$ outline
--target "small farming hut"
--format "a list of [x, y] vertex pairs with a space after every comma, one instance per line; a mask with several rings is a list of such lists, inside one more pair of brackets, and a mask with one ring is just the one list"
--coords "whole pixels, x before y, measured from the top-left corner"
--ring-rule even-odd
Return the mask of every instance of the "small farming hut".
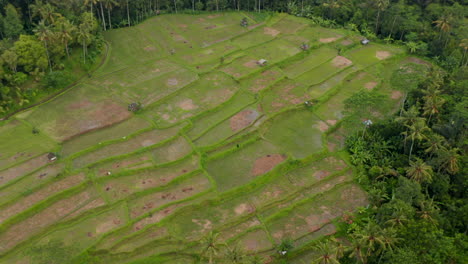
[[361, 43], [362, 45], [366, 45], [370, 43], [370, 41], [366, 38], [362, 40], [361, 39]]
[[51, 152], [52, 153], [48, 153], [47, 157], [49, 161], [53, 161], [57, 160], [57, 155]]
[[257, 63], [259, 66], [263, 66], [267, 65], [267, 63], [268, 61], [264, 59], [260, 59]]

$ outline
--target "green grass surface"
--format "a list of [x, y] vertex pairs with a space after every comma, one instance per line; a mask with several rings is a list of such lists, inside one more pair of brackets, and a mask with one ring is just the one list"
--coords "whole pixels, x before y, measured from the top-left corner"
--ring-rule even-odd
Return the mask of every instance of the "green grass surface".
[[[361, 122], [344, 115], [344, 101], [360, 91], [382, 94], [385, 101], [376, 109], [360, 114], [379, 119], [398, 109], [401, 98], [390, 82], [393, 72], [411, 62], [398, 47], [375, 43], [365, 46], [358, 44], [362, 36], [340, 29], [328, 29], [311, 25], [307, 19], [280, 14], [231, 12], [194, 15], [160, 15], [133, 27], [107, 31], [104, 35], [111, 48], [105, 64], [93, 75], [59, 97], [15, 116], [9, 121], [0, 123], [0, 242], [0, 263], [35, 263], [29, 250], [37, 246], [46, 247], [56, 240], [62, 245], [53, 252], [65, 252], [71, 263], [85, 263], [79, 256], [92, 255], [98, 263], [195, 263], [194, 254], [199, 253], [201, 239], [210, 231], [219, 232], [221, 240], [231, 245], [240, 245], [249, 252], [271, 252], [283, 237], [293, 238], [296, 246], [304, 248], [291, 263], [299, 263], [309, 257], [309, 243], [335, 231], [332, 220], [367, 203], [364, 193], [353, 181], [353, 168], [340, 158], [345, 135], [361, 127]], [[135, 114], [127, 110], [128, 104], [139, 101], [143, 108]], [[59, 154], [56, 162], [46, 159], [50, 151]], [[245, 16], [250, 26], [244, 29], [238, 24]], [[268, 59], [268, 64], [262, 67], [255, 63], [260, 59]], [[301, 43], [311, 44], [308, 52], [300, 49]], [[305, 107], [306, 100], [311, 100], [311, 106]]]

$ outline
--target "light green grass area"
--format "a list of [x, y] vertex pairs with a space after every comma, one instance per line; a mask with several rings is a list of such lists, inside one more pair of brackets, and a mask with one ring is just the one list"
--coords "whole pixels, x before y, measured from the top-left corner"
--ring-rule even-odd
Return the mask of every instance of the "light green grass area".
[[[344, 110], [344, 101], [360, 91], [382, 95], [382, 103], [374, 109], [364, 109], [358, 114], [375, 119], [384, 118], [398, 109], [405, 92], [392, 87], [392, 76], [398, 69], [409, 67], [424, 77], [428, 63], [405, 55], [400, 47], [374, 43], [364, 46], [360, 45], [361, 36], [347, 30], [324, 28], [311, 24], [310, 20], [285, 14], [230, 12], [226, 13], [178, 14], [159, 15], [133, 27], [106, 31], [103, 35], [111, 48], [105, 63], [93, 74], [62, 95], [0, 123], [0, 264], [35, 263], [30, 249], [53, 248], [52, 253], [66, 254], [71, 264], [92, 262], [97, 263], [145, 264], [150, 263], [195, 264], [202, 248], [201, 241], [210, 231], [219, 232], [219, 240], [231, 246], [238, 244], [249, 253], [274, 254], [277, 244], [284, 238], [292, 238], [297, 250], [291, 263], [310, 261], [313, 242], [336, 231], [335, 221], [347, 212], [367, 204], [365, 193], [354, 183], [354, 168], [345, 162], [343, 155], [345, 137], [357, 129], [362, 129], [361, 117], [349, 116]], [[141, 109], [135, 112], [129, 110], [130, 103], [141, 103]], [[58, 153], [57, 160], [50, 161], [47, 156], [49, 152]], [[242, 18], [247, 18], [248, 28], [239, 26]], [[269, 61], [264, 67], [256, 64], [261, 58]], [[300, 47], [304, 42], [311, 46], [305, 52]], [[225, 263], [217, 256], [214, 263]]]
[[302, 159], [312, 154], [320, 151], [323, 149], [322, 142], [322, 132], [320, 129], [319, 119], [311, 112], [305, 109], [299, 111], [285, 112], [272, 119], [267, 131], [264, 133], [264, 137], [268, 140], [272, 142], [285, 152], [291, 155], [297, 159]]
[[54, 151], [58, 146], [58, 144], [42, 133], [34, 134], [32, 126], [23, 123], [17, 120], [12, 120], [0, 127], [0, 171], [5, 168], [32, 158], [40, 154], [50, 151]]

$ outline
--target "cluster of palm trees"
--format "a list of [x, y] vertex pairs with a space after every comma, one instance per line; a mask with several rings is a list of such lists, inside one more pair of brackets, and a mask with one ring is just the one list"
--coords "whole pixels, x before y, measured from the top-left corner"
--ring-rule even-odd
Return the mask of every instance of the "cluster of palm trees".
[[387, 251], [393, 251], [396, 245], [400, 239], [396, 237], [396, 232], [392, 227], [382, 228], [374, 222], [369, 222], [364, 228], [357, 230], [350, 235], [350, 240], [339, 240], [335, 238], [332, 238], [321, 241], [313, 247], [318, 254], [311, 264], [340, 264], [339, 259], [343, 257], [347, 254], [350, 257], [355, 259], [357, 263], [367, 264], [370, 256], [380, 255]]
[[50, 51], [52, 45], [62, 45], [68, 57], [70, 57], [69, 46], [75, 42], [81, 44], [83, 49], [83, 59], [85, 64], [88, 53], [87, 48], [95, 37], [97, 23], [92, 13], [83, 13], [80, 20], [80, 24], [75, 25], [59, 13], [55, 12], [55, 7], [48, 3], [42, 3], [41, 1], [37, 1], [29, 7], [32, 11], [32, 18], [38, 17], [40, 20], [36, 27], [33, 30], [38, 39], [43, 42], [46, 52], [49, 65], [49, 70], [52, 71], [52, 61]]

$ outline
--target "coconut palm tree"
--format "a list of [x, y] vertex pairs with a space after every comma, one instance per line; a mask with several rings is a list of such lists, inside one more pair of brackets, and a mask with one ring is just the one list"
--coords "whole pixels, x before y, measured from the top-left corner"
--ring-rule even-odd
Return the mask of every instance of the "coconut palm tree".
[[425, 132], [430, 130], [426, 125], [425, 121], [421, 120], [411, 125], [407, 125], [408, 130], [402, 133], [405, 137], [405, 143], [408, 138], [410, 138], [412, 143], [411, 144], [409, 155], [409, 160], [411, 160], [412, 150], [413, 150], [414, 142], [422, 140], [426, 138]]
[[86, 64], [87, 48], [87, 46], [92, 37], [90, 33], [89, 29], [86, 24], [82, 23], [78, 28], [77, 35], [77, 39], [80, 43], [81, 42], [83, 50], [83, 56], [84, 64]]
[[439, 39], [441, 39], [443, 33], [446, 33], [450, 31], [451, 29], [451, 17], [446, 15], [442, 15], [438, 20], [434, 21], [433, 22], [440, 31]]
[[244, 263], [245, 260], [246, 262], [246, 255], [244, 251], [244, 250], [239, 243], [238, 243], [231, 247], [229, 246], [227, 246], [226, 257], [227, 261], [234, 264]]
[[212, 231], [210, 231], [207, 236], [203, 238], [202, 243], [203, 245], [203, 249], [201, 253], [201, 256], [207, 257], [209, 261], [209, 264], [213, 264], [213, 258], [218, 255], [219, 252], [221, 248], [222, 247], [226, 245], [224, 243], [220, 243], [218, 240], [219, 233], [216, 233]]
[[459, 153], [459, 149], [458, 148], [446, 149], [444, 148], [437, 152], [437, 159], [439, 164], [439, 171], [442, 169], [453, 175], [460, 171], [459, 162], [459, 161], [461, 157]]
[[377, 14], [376, 23], [375, 34], [379, 33], [378, 32], [378, 28], [380, 16], [381, 12], [385, 10], [389, 5], [389, 0], [373, 0], [375, 1], [375, 5], [377, 9]]
[[468, 50], [468, 39], [462, 39], [459, 45], [463, 50], [463, 54], [462, 61], [463, 66], [466, 66], [468, 62], [468, 59], [466, 58], [466, 54]]
[[108, 20], [109, 28], [112, 29], [111, 14], [111, 12], [112, 8], [119, 5], [119, 3], [114, 0], [104, 0], [104, 5], [107, 10], [108, 16]]
[[359, 242], [355, 245], [360, 245], [360, 250], [361, 260], [363, 263], [367, 263], [367, 258], [373, 254], [378, 255], [385, 251], [392, 251], [399, 239], [397, 238], [394, 230], [390, 228], [383, 229], [378, 225], [374, 222], [370, 221], [363, 229], [353, 235], [353, 240], [357, 240]]
[[90, 7], [90, 13], [93, 14], [93, 6], [97, 4], [98, 0], [84, 0], [84, 5], [88, 5], [89, 3]]
[[40, 1], [36, 1], [35, 4], [30, 4], [33, 15], [33, 17], [39, 16], [45, 23], [49, 25], [55, 22], [56, 18], [62, 17], [60, 13], [55, 12], [55, 7], [48, 3], [45, 4]]
[[65, 18], [62, 17], [57, 20], [55, 24], [58, 35], [58, 37], [60, 41], [65, 47], [67, 57], [69, 57], [69, 45], [70, 43], [73, 39], [74, 34], [77, 29], [70, 21]]
[[437, 212], [439, 209], [435, 204], [432, 198], [428, 200], [425, 200], [421, 202], [420, 206], [420, 210], [418, 210], [417, 214], [418, 214], [420, 218], [431, 223], [436, 224], [436, 222], [434, 219], [434, 215], [438, 213]]
[[337, 253], [337, 245], [328, 239], [326, 242], [321, 242], [317, 244], [317, 245], [313, 247], [318, 251], [319, 255], [316, 259], [312, 261], [312, 264], [339, 264]]
[[431, 182], [432, 180], [433, 170], [432, 172], [432, 167], [428, 165], [422, 160], [418, 158], [417, 157], [414, 161], [410, 161], [410, 165], [406, 170], [407, 177], [419, 183], [427, 182]]
[[446, 140], [441, 136], [435, 133], [431, 133], [427, 138], [427, 140], [424, 144], [425, 150], [423, 150], [427, 153], [430, 153], [430, 157], [432, 157], [433, 154], [438, 152], [445, 148], [444, 145], [446, 145]]
[[43, 42], [45, 48], [49, 66], [49, 71], [52, 72], [52, 66], [49, 53], [48, 46], [48, 41], [51, 39], [52, 35], [52, 31], [51, 31], [49, 26], [45, 24], [44, 20], [41, 20], [34, 30], [33, 30], [39, 40]]
[[445, 98], [444, 100], [441, 96], [440, 98], [441, 91], [439, 88], [441, 80], [436, 80], [435, 80], [431, 83], [427, 89], [422, 92], [426, 95], [423, 96], [424, 101], [423, 110], [424, 110], [423, 115], [428, 116], [428, 123], [429, 123], [433, 115], [437, 114], [441, 111], [440, 110], [445, 102]]

